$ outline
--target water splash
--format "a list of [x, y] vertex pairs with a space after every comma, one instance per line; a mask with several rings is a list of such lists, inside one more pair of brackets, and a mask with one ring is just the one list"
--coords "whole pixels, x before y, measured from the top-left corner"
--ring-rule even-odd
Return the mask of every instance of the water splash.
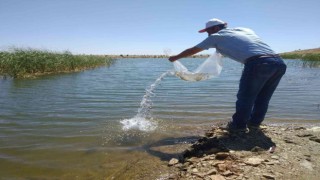
[[173, 74], [172, 73], [171, 71], [167, 71], [159, 76], [156, 80], [146, 91], [145, 95], [144, 95], [140, 104], [140, 108], [138, 109], [138, 113], [133, 117], [134, 118], [121, 120], [120, 123], [124, 126], [121, 128], [125, 131], [129, 130], [134, 129], [142, 131], [153, 131], [157, 128], [157, 124], [153, 119], [151, 115], [152, 102], [151, 97], [155, 96], [154, 92], [155, 88], [159, 85], [162, 79], [169, 74]]

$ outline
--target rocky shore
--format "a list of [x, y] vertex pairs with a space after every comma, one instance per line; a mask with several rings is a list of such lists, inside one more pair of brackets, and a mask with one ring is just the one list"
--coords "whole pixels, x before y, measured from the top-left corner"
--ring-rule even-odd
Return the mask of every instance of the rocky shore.
[[299, 125], [273, 126], [264, 126], [259, 130], [252, 130], [244, 134], [230, 134], [220, 126], [216, 125], [210, 130], [205, 132], [205, 136], [201, 138], [184, 151], [179, 158], [172, 158], [168, 163], [170, 171], [167, 176], [159, 179], [191, 179], [200, 180], [249, 179], [297, 179], [315, 180], [320, 178], [320, 127], [307, 127]]

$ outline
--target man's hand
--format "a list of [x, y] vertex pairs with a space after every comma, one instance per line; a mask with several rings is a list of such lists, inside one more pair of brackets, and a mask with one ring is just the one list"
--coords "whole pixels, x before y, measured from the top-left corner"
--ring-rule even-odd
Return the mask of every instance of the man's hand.
[[173, 62], [177, 60], [178, 59], [177, 56], [170, 56], [169, 59], [169, 61]]

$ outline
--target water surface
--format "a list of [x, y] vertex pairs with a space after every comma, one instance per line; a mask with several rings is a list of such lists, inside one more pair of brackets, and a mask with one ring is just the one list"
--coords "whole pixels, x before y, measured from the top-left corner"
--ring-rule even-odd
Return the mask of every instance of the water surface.
[[[127, 132], [122, 130], [121, 120], [133, 118], [138, 112], [141, 100], [147, 88], [163, 73], [174, 68], [166, 59], [120, 59], [112, 67], [106, 67], [75, 73], [46, 76], [34, 79], [13, 79], [0, 80], [0, 173], [2, 178], [44, 178], [81, 179], [96, 178], [137, 178], [137, 172], [146, 172], [161, 167], [165, 169], [164, 162], [169, 156], [150, 150], [152, 145], [158, 142], [170, 144], [194, 141], [197, 135], [202, 134], [204, 127], [210, 127], [212, 122], [229, 120], [234, 111], [239, 79], [243, 66], [236, 62], [226, 59], [220, 77], [198, 82], [187, 82], [173, 76], [166, 76], [154, 91], [155, 95], [151, 97], [152, 103], [151, 116], [158, 125], [157, 130], [150, 132], [142, 132], [134, 130]], [[312, 122], [319, 123], [320, 119], [320, 68], [316, 65], [308, 66], [305, 62], [296, 60], [286, 60], [288, 69], [271, 101], [268, 113], [266, 117], [266, 122]], [[182, 62], [190, 69], [196, 68], [204, 59], [186, 59]], [[129, 164], [144, 162], [147, 169], [139, 164], [139, 170]]]

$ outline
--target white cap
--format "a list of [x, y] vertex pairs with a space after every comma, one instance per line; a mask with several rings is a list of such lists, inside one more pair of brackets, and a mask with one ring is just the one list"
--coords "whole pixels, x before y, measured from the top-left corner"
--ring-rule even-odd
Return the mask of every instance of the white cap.
[[218, 19], [214, 18], [212, 19], [211, 19], [206, 23], [206, 27], [204, 29], [200, 30], [199, 29], [199, 33], [206, 32], [207, 29], [214, 26], [223, 24], [227, 24], [226, 23]]

